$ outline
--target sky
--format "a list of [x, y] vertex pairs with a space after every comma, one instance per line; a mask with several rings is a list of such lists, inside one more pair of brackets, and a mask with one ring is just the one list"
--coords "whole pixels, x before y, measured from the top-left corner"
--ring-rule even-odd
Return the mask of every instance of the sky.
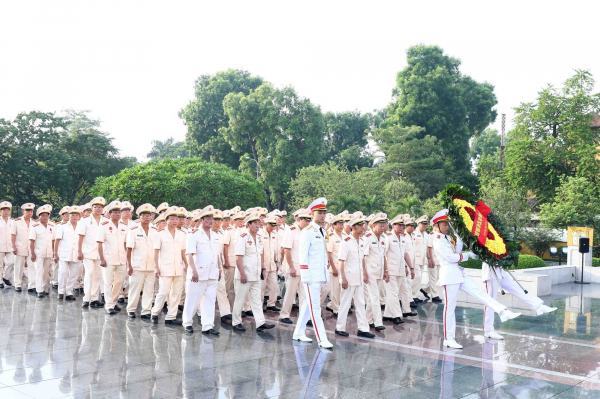
[[194, 97], [193, 83], [198, 76], [230, 68], [247, 70], [279, 87], [292, 85], [301, 96], [308, 97], [325, 112], [361, 111], [368, 112], [385, 107], [390, 101], [397, 73], [406, 66], [406, 50], [415, 44], [438, 45], [449, 55], [462, 60], [461, 71], [478, 81], [494, 84], [499, 117], [491, 127], [500, 129], [500, 114], [507, 113], [507, 131], [512, 126], [513, 108], [523, 102], [534, 101], [539, 90], [549, 84], [558, 86], [578, 69], [587, 69], [600, 80], [599, 28], [597, 22], [600, 11], [600, 1], [326, 1], [203, 1], [191, 2], [119, 1], [86, 2], [78, 1], [0, 2], [0, 118], [12, 119], [19, 113], [33, 110], [59, 112], [65, 109], [90, 110], [92, 116], [102, 121], [102, 130], [110, 134], [121, 153], [145, 161], [153, 140], [184, 139], [187, 131], [177, 113]]

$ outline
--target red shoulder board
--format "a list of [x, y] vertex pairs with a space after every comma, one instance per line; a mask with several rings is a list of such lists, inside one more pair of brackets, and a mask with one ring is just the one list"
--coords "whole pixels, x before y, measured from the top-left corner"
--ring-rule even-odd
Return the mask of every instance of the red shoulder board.
[[385, 234], [387, 234], [387, 236], [391, 236], [393, 234], [389, 232]]
[[348, 237], [344, 239], [344, 241], [348, 241], [352, 238], [350, 237]]
[[296, 228], [297, 227], [294, 226], [290, 227], [290, 230], [295, 230]]
[[125, 223], [121, 220], [119, 220], [119, 224], [127, 224]]
[[440, 237], [439, 233], [437, 236], [438, 240]]
[[164, 227], [157, 229], [158, 232], [160, 232], [164, 230]]
[[192, 233], [194, 233], [198, 231], [197, 227], [196, 229], [194, 229], [193, 228]]
[[129, 230], [133, 230], [138, 228], [138, 226], [134, 226], [136, 227], [133, 227]]
[[108, 221], [101, 223], [101, 225], [105, 225], [109, 223]]
[[365, 236], [367, 237], [371, 236], [371, 233], [369, 233]]
[[246, 236], [247, 234], [248, 233], [244, 233], [239, 236], [242, 237], [242, 238]]

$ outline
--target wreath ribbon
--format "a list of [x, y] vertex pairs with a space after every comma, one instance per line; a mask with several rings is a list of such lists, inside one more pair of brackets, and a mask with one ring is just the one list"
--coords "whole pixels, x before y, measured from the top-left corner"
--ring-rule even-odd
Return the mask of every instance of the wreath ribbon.
[[489, 230], [488, 222], [487, 218], [491, 211], [491, 210], [483, 201], [479, 200], [475, 208], [476, 212], [475, 218], [472, 229], [472, 234], [478, 238], [478, 242], [481, 246], [485, 246]]

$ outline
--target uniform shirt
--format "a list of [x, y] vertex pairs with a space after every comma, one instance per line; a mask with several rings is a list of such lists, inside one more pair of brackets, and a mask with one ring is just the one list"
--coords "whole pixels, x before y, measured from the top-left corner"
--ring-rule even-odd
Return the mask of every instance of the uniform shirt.
[[15, 242], [17, 249], [17, 255], [22, 256], [28, 256], [30, 251], [30, 247], [29, 234], [30, 226], [34, 223], [31, 218], [28, 225], [24, 218], [18, 218], [13, 221], [11, 228], [11, 235], [17, 236]]
[[387, 233], [388, 248], [387, 246], [386, 257], [389, 276], [406, 276], [405, 263], [405, 241], [406, 239], [404, 235], [397, 236], [396, 233]]
[[416, 247], [415, 242], [415, 238], [414, 233], [412, 234], [405, 233], [404, 235], [406, 247], [405, 245], [405, 252], [408, 254], [411, 261], [412, 268], [416, 267], [415, 258]]
[[[243, 256], [243, 267], [248, 281], [259, 281], [262, 267], [262, 257], [264, 248], [261, 234], [256, 234], [256, 238], [253, 238], [251, 234], [247, 233], [243, 233], [236, 239], [235, 252], [236, 256]], [[235, 268], [235, 278], [240, 280], [241, 276], [238, 267]]]
[[129, 230], [126, 224], [120, 221], [116, 225], [111, 221], [107, 221], [100, 224], [96, 241], [103, 244], [104, 258], [109, 264], [116, 265], [125, 265], [126, 263], [125, 243], [128, 230]]
[[[300, 233], [300, 229], [298, 225], [295, 224], [286, 229], [282, 245], [282, 248], [291, 249], [291, 253], [292, 265], [297, 270], [299, 266], [299, 255]], [[284, 269], [286, 273], [289, 273], [290, 266], [287, 261], [287, 256], [284, 255]]]
[[364, 236], [365, 248], [364, 254], [365, 258], [365, 264], [368, 275], [370, 278], [383, 279], [385, 254], [387, 249], [387, 235], [381, 234], [378, 239], [374, 232], [370, 232]]
[[154, 271], [155, 267], [154, 262], [154, 252], [153, 245], [157, 232], [156, 227], [149, 225], [147, 235], [146, 233], [140, 224], [129, 229], [126, 240], [126, 248], [131, 248], [131, 266], [134, 271]]
[[343, 235], [339, 235], [333, 232], [329, 235], [329, 239], [327, 245], [327, 250], [331, 255], [335, 268], [339, 271], [339, 261], [338, 257], [339, 253], [339, 249], [344, 238]]
[[224, 255], [228, 257], [228, 260], [230, 267], [236, 267], [235, 259], [235, 247], [236, 239], [237, 235], [236, 234], [237, 228], [230, 226], [226, 231], [223, 240], [223, 244], [228, 246], [227, 254]]
[[457, 245], [451, 236], [448, 236], [441, 233], [434, 234], [433, 247], [440, 262], [440, 268], [439, 272], [438, 285], [442, 286], [450, 284], [459, 284], [464, 282], [463, 268], [458, 265], [458, 262], [468, 259], [462, 254], [463, 242], [459, 241]]
[[[348, 235], [341, 243], [338, 256], [339, 261], [345, 261], [345, 268], [344, 266], [346, 280], [348, 281], [349, 286], [360, 286], [362, 283], [362, 267], [364, 256], [364, 242], [361, 236], [357, 242], [353, 235]], [[340, 283], [342, 280], [342, 275], [340, 272]]]
[[14, 220], [9, 217], [6, 221], [4, 218], [0, 217], [0, 253], [12, 252], [13, 248], [12, 247], [11, 228]]
[[267, 272], [272, 271], [277, 271], [277, 265], [275, 262], [278, 257], [277, 247], [278, 249], [277, 240], [277, 231], [275, 228], [271, 233], [267, 233], [266, 228], [259, 231], [262, 235], [263, 242], [264, 248], [264, 267]]
[[35, 240], [34, 251], [38, 258], [51, 258], [53, 255], [53, 232], [56, 227], [53, 222], [49, 221], [45, 227], [41, 222], [36, 222], [32, 223], [29, 233], [29, 240]]
[[415, 259], [416, 265], [422, 267], [426, 265], [427, 254], [428, 236], [427, 232], [421, 233], [417, 228], [413, 233], [415, 245]]
[[82, 218], [78, 223], [76, 231], [78, 235], [83, 236], [82, 251], [85, 259], [99, 260], [97, 238], [99, 225], [110, 220], [101, 216], [98, 224], [93, 216], [94, 215], [89, 215], [89, 216]]
[[61, 240], [58, 246], [58, 256], [60, 261], [69, 262], [78, 262], [78, 247], [79, 235], [76, 233], [77, 223], [74, 228], [71, 222], [66, 222], [68, 223], [62, 224], [55, 229], [55, 234], [54, 238]]
[[159, 251], [159, 264], [161, 276], [170, 277], [183, 276], [184, 266], [183, 267], [182, 251], [186, 249], [186, 237], [184, 233], [176, 228], [173, 236], [167, 227], [163, 229], [158, 230], [154, 240], [153, 248]]
[[[195, 255], [195, 261], [194, 266], [198, 274], [199, 281], [216, 280], [219, 278], [219, 268], [221, 245], [220, 234], [210, 229], [209, 236], [201, 227], [187, 236], [186, 254], [190, 254]], [[190, 267], [187, 273], [187, 278], [191, 280], [193, 272]]]
[[[282, 251], [282, 247], [286, 231], [290, 228], [284, 223], [281, 223], [283, 224], [279, 227], [278, 227], [276, 232], [277, 236], [277, 250], [278, 256], [281, 256]], [[285, 259], [280, 259], [280, 265], [282, 265], [284, 260]]]
[[303, 229], [300, 235], [299, 252], [299, 258], [301, 281], [309, 283], [320, 282], [328, 282], [328, 277], [327, 268], [328, 260], [326, 248], [327, 242], [327, 233], [322, 227], [312, 221], [307, 227]]
[[432, 255], [432, 259], [435, 265], [436, 266], [440, 266], [439, 261], [435, 252], [435, 250], [433, 250], [433, 247], [434, 235], [438, 233], [433, 232], [429, 234], [428, 239], [428, 248], [432, 248], [432, 252], [431, 250]]
[[[218, 241], [219, 252], [218, 257], [219, 261], [218, 266], [219, 264], [219, 270], [222, 270], [222, 266], [224, 263], [224, 239], [225, 233], [223, 229], [219, 228], [219, 229], [215, 231], [213, 230], [214, 233], [216, 233], [216, 238]], [[194, 229], [191, 230], [192, 234], [195, 229]]]

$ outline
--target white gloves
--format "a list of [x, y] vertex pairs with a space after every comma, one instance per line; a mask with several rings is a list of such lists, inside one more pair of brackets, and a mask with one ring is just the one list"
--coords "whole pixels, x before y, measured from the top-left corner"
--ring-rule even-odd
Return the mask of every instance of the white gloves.
[[477, 254], [476, 256], [473, 252], [469, 252], [466, 254], [468, 258], [475, 259], [477, 259]]

